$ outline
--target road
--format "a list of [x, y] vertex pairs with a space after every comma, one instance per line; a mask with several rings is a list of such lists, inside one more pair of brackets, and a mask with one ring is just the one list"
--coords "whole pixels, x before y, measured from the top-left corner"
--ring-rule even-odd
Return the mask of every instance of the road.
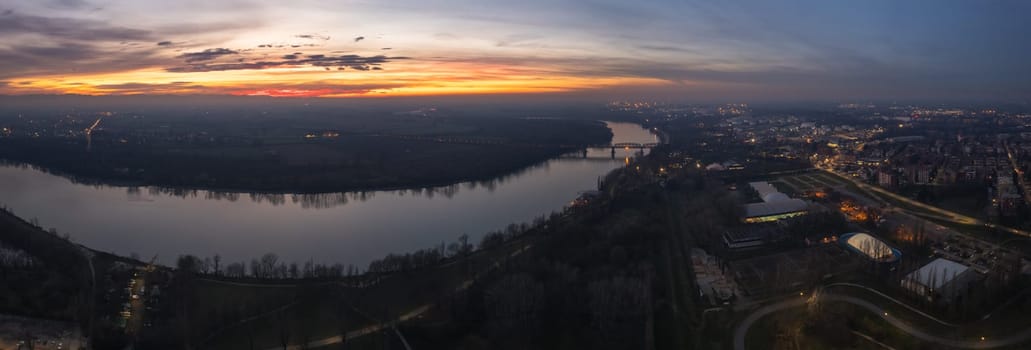
[[[883, 309], [868, 301], [855, 297], [831, 294], [826, 292], [821, 295], [821, 302], [831, 301], [836, 302], [843, 302], [855, 305], [874, 313], [891, 325], [908, 334], [923, 341], [956, 348], [969, 349], [987, 349], [1020, 344], [1031, 340], [1031, 328], [1022, 332], [999, 338], [962, 340], [942, 337], [928, 333], [892, 316], [885, 313]], [[768, 315], [789, 309], [805, 306], [809, 298], [805, 297], [792, 297], [792, 298], [762, 307], [750, 314], [735, 328], [733, 341], [735, 350], [746, 350], [745, 339], [748, 331], [755, 322]]]
[[1031, 232], [993, 224], [987, 223], [978, 219], [930, 205], [896, 194], [892, 192], [876, 186], [870, 185], [864, 182], [856, 180], [849, 176], [836, 173], [832, 170], [828, 169], [823, 170], [848, 180], [860, 188], [866, 191], [872, 191], [900, 202], [928, 211], [937, 215], [937, 218], [959, 224], [974, 225], [983, 225], [1014, 234], [1027, 237], [1031, 237]]
[[1016, 160], [1013, 156], [1010, 146], [1008, 142], [1004, 142], [1004, 145], [1007, 152], [1007, 156], [1013, 171], [1017, 174], [1018, 184], [1024, 196], [1025, 203], [1031, 204], [1031, 192], [1025, 179], [1024, 173], [1018, 165]]
[[[146, 270], [138, 270], [132, 280], [131, 291], [129, 294], [129, 302], [131, 306], [131, 313], [127, 320], [126, 327], [126, 334], [135, 339], [143, 327], [145, 306], [144, 300], [145, 296], [139, 294], [146, 282]], [[134, 295], [138, 297], [133, 298]]]

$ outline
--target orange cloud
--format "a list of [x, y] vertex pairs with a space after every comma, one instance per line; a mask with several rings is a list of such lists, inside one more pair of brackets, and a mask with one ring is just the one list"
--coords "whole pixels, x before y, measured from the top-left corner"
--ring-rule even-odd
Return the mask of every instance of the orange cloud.
[[108, 73], [36, 76], [13, 79], [0, 88], [0, 92], [7, 94], [72, 94], [95, 95], [171, 94], [212, 94], [308, 97], [404, 96], [479, 94], [549, 93], [592, 90], [620, 86], [660, 86], [669, 84], [666, 80], [612, 74], [578, 75], [561, 66], [551, 65], [526, 66], [500, 63], [481, 63], [473, 61], [452, 61], [434, 62], [409, 60], [396, 62], [387, 69], [374, 71], [344, 70], [326, 70], [322, 67], [280, 67], [257, 70], [236, 70], [197, 72], [170, 72], [160, 67]]

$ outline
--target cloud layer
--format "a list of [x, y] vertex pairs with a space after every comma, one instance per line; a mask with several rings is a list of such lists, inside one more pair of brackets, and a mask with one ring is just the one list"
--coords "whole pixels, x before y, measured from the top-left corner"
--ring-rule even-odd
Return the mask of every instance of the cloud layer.
[[994, 97], [1031, 99], [1031, 66], [1024, 62], [1031, 54], [1031, 43], [1022, 36], [1031, 33], [1031, 23], [1021, 17], [1031, 11], [1031, 2], [1004, 0], [980, 3], [948, 0], [898, 2], [886, 0], [841, 3], [812, 0], [785, 3], [754, 0], [719, 2], [687, 0], [654, 0], [635, 3], [613, 0], [529, 0], [517, 2], [488, 2], [468, 0], [363, 2], [340, 9], [317, 0], [298, 0], [287, 3], [258, 0], [201, 1], [111, 0], [44, 0], [0, 5], [0, 94], [45, 93], [130, 94], [263, 92], [300, 95], [319, 91], [321, 95], [573, 92], [624, 95], [646, 94], [680, 97], [811, 99], [896, 97]]

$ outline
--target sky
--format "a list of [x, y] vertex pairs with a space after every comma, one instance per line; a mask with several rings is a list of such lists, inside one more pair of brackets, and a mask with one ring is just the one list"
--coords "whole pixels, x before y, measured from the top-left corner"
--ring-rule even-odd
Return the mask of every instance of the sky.
[[535, 0], [506, 1], [424, 0], [319, 1], [201, 0], [0, 0], [0, 94], [164, 95], [169, 94], [349, 97], [430, 96], [477, 94], [549, 94], [606, 98], [636, 98], [748, 100], [790, 100], [911, 98], [1031, 100], [1031, 12], [1031, 1], [873, 0], [849, 1]]

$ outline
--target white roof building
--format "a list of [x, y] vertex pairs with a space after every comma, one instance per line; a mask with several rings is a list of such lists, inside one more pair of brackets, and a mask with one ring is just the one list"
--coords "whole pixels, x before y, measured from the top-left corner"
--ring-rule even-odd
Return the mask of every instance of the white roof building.
[[[938, 258], [906, 276], [901, 282], [903, 287], [921, 296], [925, 296], [929, 299], [936, 295], [951, 296], [959, 286], [958, 283], [966, 280], [969, 276], [973, 276], [973, 271], [970, 267], [957, 262], [942, 258]], [[951, 288], [950, 284], [957, 288]]]
[[890, 247], [882, 241], [866, 233], [857, 233], [849, 235], [843, 235], [844, 243], [850, 246], [855, 250], [865, 255], [871, 259], [877, 261], [887, 261], [895, 258], [894, 253]]

